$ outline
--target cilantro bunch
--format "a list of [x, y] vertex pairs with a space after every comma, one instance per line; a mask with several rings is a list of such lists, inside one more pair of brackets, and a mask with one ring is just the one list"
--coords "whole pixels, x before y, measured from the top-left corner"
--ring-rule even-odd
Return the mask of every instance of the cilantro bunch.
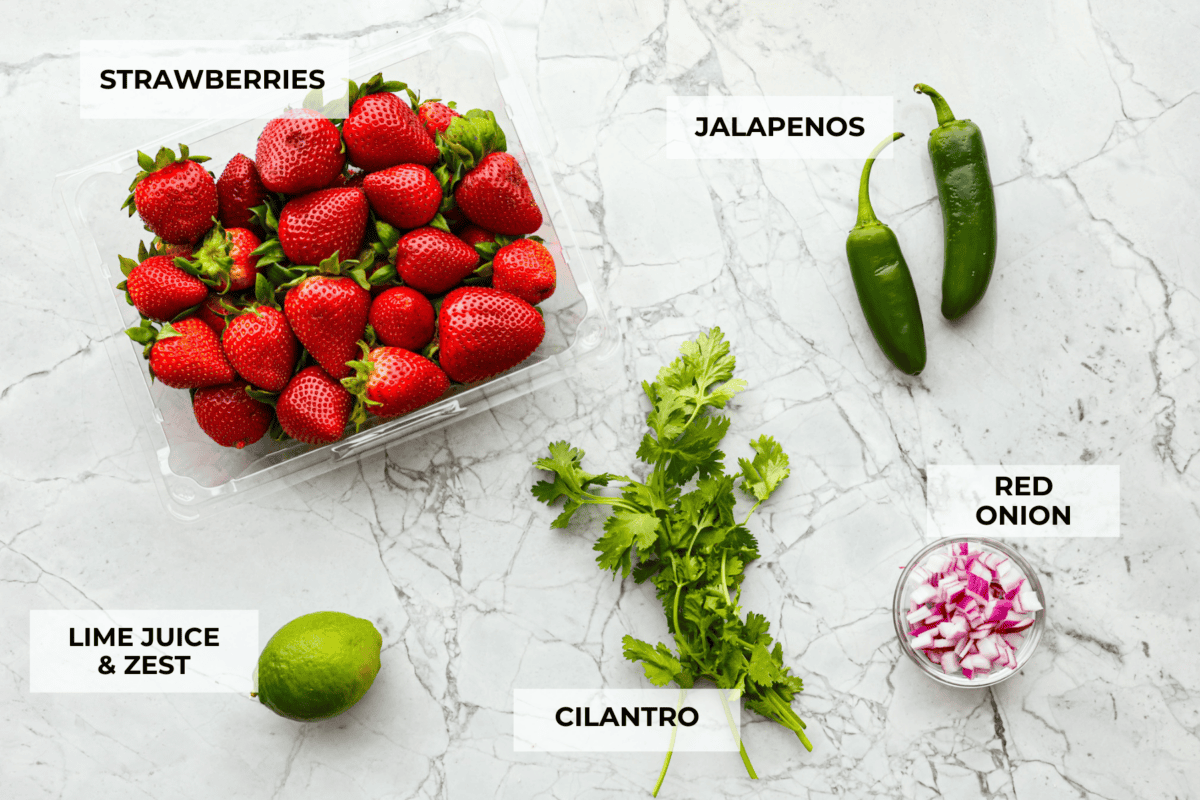
[[[645, 434], [635, 455], [651, 467], [645, 481], [608, 473], [593, 474], [581, 468], [584, 452], [562, 441], [549, 444], [549, 456], [533, 462], [537, 468], [554, 473], [553, 481], [538, 481], [532, 493], [548, 505], [565, 498], [564, 509], [551, 526], [564, 529], [576, 511], [586, 505], [609, 505], [613, 510], [604, 523], [604, 534], [594, 545], [600, 567], [641, 583], [652, 582], [666, 615], [675, 650], [660, 642], [655, 646], [627, 635], [623, 638], [625, 658], [642, 663], [647, 678], [658, 687], [673, 682], [685, 690], [704, 678], [723, 690], [739, 690], [748, 707], [794, 731], [808, 751], [813, 748], [804, 732], [805, 724], [790, 707], [803, 682], [782, 663], [782, 647], [771, 638], [766, 618], [753, 612], [743, 616], [739, 601], [745, 566], [759, 555], [756, 540], [746, 527], [750, 516], [790, 474], [788, 457], [777, 442], [765, 435], [750, 443], [755, 453], [753, 460], [739, 459], [740, 473], [725, 474], [723, 452], [718, 449], [730, 423], [728, 418], [715, 413], [747, 384], [733, 377], [735, 361], [719, 327], [681, 345], [681, 357], [659, 371], [655, 382], [642, 384], [651, 405]], [[741, 523], [734, 517], [734, 486], [740, 478], [740, 488], [756, 502]], [[619, 497], [597, 494], [594, 488], [621, 482]], [[757, 777], [740, 741], [741, 757], [751, 778]], [[655, 794], [671, 760], [668, 752]]]

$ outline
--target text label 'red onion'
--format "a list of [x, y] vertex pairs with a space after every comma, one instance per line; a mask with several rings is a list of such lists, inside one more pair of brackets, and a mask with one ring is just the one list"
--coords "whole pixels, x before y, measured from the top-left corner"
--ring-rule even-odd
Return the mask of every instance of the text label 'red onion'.
[[1032, 537], [1116, 537], [1120, 535], [1120, 484], [1119, 465], [928, 465], [928, 496], [927, 537], [934, 538], [949, 536], [978, 536], [995, 538]]
[[[349, 49], [345, 42], [236, 40], [230, 41], [91, 41], [80, 44], [80, 116], [86, 119], [244, 119], [273, 117], [288, 105], [299, 107], [310, 90], [322, 90], [325, 103], [345, 95], [349, 76]], [[345, 116], [345, 109], [333, 108], [326, 111], [333, 116]]]

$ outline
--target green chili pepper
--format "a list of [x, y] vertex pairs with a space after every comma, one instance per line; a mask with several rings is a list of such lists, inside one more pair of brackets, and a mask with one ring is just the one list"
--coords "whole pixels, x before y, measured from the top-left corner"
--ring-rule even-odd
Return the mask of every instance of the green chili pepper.
[[914, 375], [919, 374], [927, 362], [923, 324], [912, 278], [895, 234], [877, 218], [870, 203], [868, 185], [872, 166], [879, 152], [904, 134], [896, 133], [875, 147], [864, 165], [860, 181], [857, 223], [847, 238], [846, 251], [859, 301], [869, 326], [879, 346], [892, 363], [903, 372]]
[[956, 120], [947, 103], [937, 91], [925, 84], [917, 84], [913, 90], [931, 97], [937, 116], [938, 126], [929, 135], [928, 146], [943, 214], [945, 247], [944, 261], [942, 315], [951, 321], [962, 317], [981, 300], [988, 286], [996, 256], [996, 223], [995, 204], [986, 151], [980, 128], [969, 120]]

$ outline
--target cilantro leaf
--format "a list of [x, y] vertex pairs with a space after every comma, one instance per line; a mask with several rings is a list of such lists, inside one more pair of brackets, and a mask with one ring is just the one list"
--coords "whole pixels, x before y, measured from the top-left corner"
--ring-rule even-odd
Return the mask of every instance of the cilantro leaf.
[[[625, 635], [622, 640], [624, 646], [623, 653], [628, 660], [642, 663], [647, 679], [657, 686], [664, 686], [673, 681], [679, 682], [680, 677], [685, 677], [683, 668], [680, 662], [668, 648], [661, 642], [654, 647], [629, 635]], [[690, 679], [688, 685], [680, 684], [684, 688], [690, 688]]]
[[606, 532], [592, 547], [598, 552], [597, 561], [601, 568], [616, 572], [619, 568], [623, 577], [627, 577], [632, 569], [632, 559], [637, 549], [650, 549], [658, 535], [659, 520], [656, 514], [643, 511], [618, 508], [605, 522], [604, 527]]
[[566, 528], [573, 514], [587, 502], [603, 502], [603, 498], [595, 498], [586, 491], [593, 486], [607, 486], [611, 480], [629, 480], [623, 477], [606, 473], [594, 474], [584, 471], [580, 466], [585, 453], [563, 440], [549, 444], [550, 457], [535, 460], [534, 467], [554, 473], [554, 481], [539, 481], [531, 488], [535, 498], [549, 506], [560, 498], [566, 498], [563, 511], [552, 523], [552, 527]]
[[759, 643], [754, 646], [749, 663], [749, 677], [755, 682], [763, 686], [768, 686], [776, 682], [781, 675], [781, 658], [778, 664], [764, 644]]
[[756, 454], [753, 460], [739, 459], [744, 479], [740, 488], [761, 502], [767, 499], [785, 478], [790, 475], [789, 458], [780, 445], [770, 436], [764, 435], [750, 443]]

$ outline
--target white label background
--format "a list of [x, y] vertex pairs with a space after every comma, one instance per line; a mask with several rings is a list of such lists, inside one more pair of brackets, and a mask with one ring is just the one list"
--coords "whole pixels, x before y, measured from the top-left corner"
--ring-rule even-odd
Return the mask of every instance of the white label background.
[[[893, 133], [893, 97], [834, 96], [668, 96], [666, 100], [666, 157], [673, 159], [865, 159], [876, 145]], [[783, 118], [785, 128], [770, 135], [734, 136], [730, 135], [696, 136], [701, 126], [696, 117], [707, 117], [710, 131], [717, 117], [723, 117], [731, 132], [732, 116], [737, 118], [739, 132], [746, 132], [755, 116], [769, 130], [769, 117]], [[824, 136], [788, 136], [787, 124], [788, 117], [824, 118], [826, 128]], [[831, 136], [827, 127], [831, 117], [841, 117], [847, 124], [852, 117], [861, 117], [864, 134], [851, 137], [849, 130], [840, 136]], [[887, 160], [892, 157], [894, 146], [884, 149], [879, 158]]]
[[[968, 535], [995, 538], [1106, 537], [1120, 537], [1120, 468], [1116, 465], [953, 465], [927, 465], [927, 536], [931, 538]], [[977, 510], [986, 505], [999, 510], [999, 506], [1042, 506], [1048, 509], [1070, 506], [1070, 525], [1000, 524], [999, 518], [990, 525], [981, 524], [976, 517]], [[996, 494], [996, 478], [1004, 476], [1015, 480], [1020, 476], [1047, 476], [1054, 484], [1048, 495], [1020, 495]]]
[[[717, 689], [688, 689], [681, 703], [678, 688], [649, 689], [514, 689], [514, 751], [522, 752], [664, 752], [671, 747], [671, 731], [676, 731], [674, 752], [737, 752], [739, 742], [730, 726], [721, 702], [721, 691]], [[574, 708], [581, 707], [591, 708], [591, 721], [599, 723], [606, 707], [612, 707], [620, 721], [622, 707], [632, 709], [648, 706], [670, 708], [692, 707], [698, 712], [698, 720], [694, 726], [645, 726], [645, 711], [639, 713], [640, 726], [572, 726], [564, 727], [556, 723], [555, 716], [559, 708], [568, 707], [573, 711], [564, 717], [574, 722]], [[740, 735], [740, 695], [727, 701], [735, 731]]]
[[323, 99], [327, 103], [346, 94], [349, 71], [349, 46], [346, 42], [246, 40], [207, 41], [199, 40], [138, 40], [116, 41], [85, 40], [80, 42], [80, 117], [86, 119], [241, 119], [274, 117], [287, 106], [299, 107], [310, 89], [207, 89], [202, 79], [200, 88], [133, 89], [133, 75], [128, 76], [130, 88], [121, 89], [122, 76], [114, 73], [117, 88], [101, 89], [101, 73], [105, 70], [149, 70], [152, 86], [160, 70], [165, 70], [174, 85], [174, 71], [237, 70], [323, 70]]
[[[30, 692], [121, 693], [225, 693], [251, 693], [252, 677], [259, 653], [258, 611], [222, 610], [31, 610], [30, 615]], [[141, 646], [145, 628], [201, 628], [200, 641], [205, 628], [219, 628], [217, 635], [218, 646]], [[176, 662], [174, 674], [126, 675], [126, 656], [190, 656], [182, 675]], [[132, 646], [70, 646], [70, 629], [75, 627], [75, 641], [83, 641], [83, 628], [132, 628]], [[115, 669], [111, 675], [98, 672], [102, 656], [109, 656]]]

